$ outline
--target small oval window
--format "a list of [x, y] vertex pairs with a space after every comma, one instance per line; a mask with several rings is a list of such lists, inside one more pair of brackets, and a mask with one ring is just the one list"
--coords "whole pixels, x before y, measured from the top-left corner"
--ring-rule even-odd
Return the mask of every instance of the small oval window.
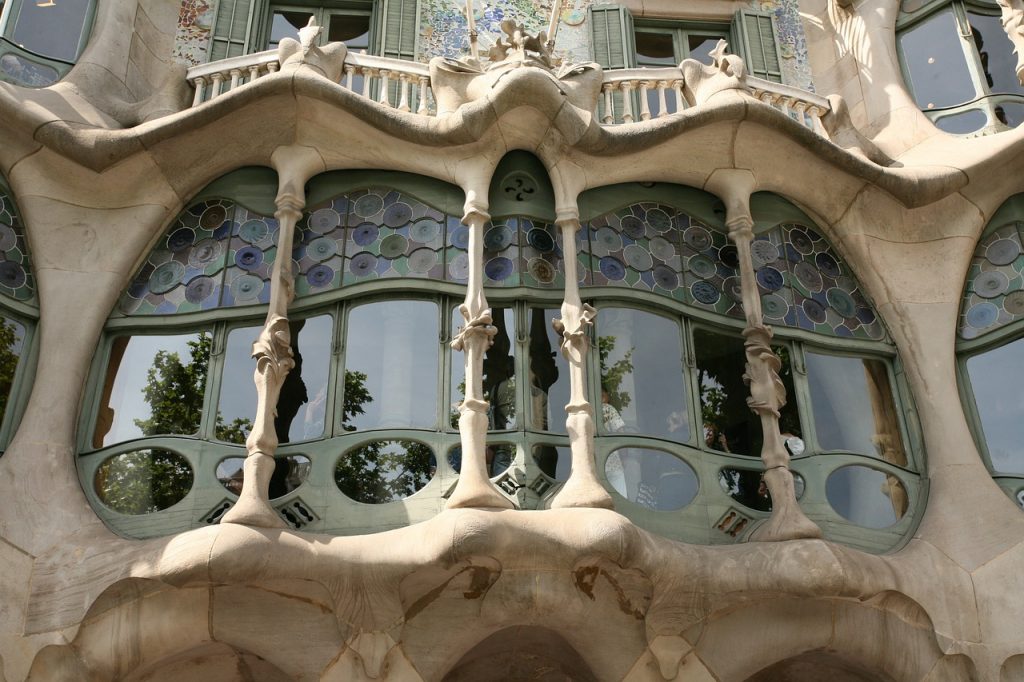
[[908, 497], [905, 487], [895, 475], [885, 473], [876, 469], [858, 465], [852, 465], [839, 468], [828, 477], [826, 484], [826, 493], [828, 501], [837, 513], [856, 524], [871, 528], [886, 528], [896, 523], [906, 513], [908, 505]]
[[[516, 452], [515, 445], [504, 443], [498, 444], [487, 444], [485, 453], [488, 476], [492, 478], [500, 475], [508, 469], [515, 457]], [[456, 445], [449, 450], [447, 458], [450, 465], [456, 473], [461, 473], [462, 451], [461, 445]]]
[[174, 452], [153, 447], [114, 455], [102, 463], [95, 473], [94, 488], [97, 495], [106, 506], [122, 514], [138, 515], [151, 513], [166, 509], [181, 501], [191, 490], [194, 478], [193, 470], [186, 457]]
[[697, 475], [689, 465], [679, 458], [664, 451], [634, 448], [623, 448], [610, 453], [605, 465], [605, 473], [610, 484], [620, 495], [637, 504], [658, 511], [668, 511], [682, 509], [696, 497], [699, 486]]
[[[720, 470], [719, 475], [719, 482], [722, 489], [728, 496], [743, 505], [759, 511], [768, 512], [772, 511], [772, 502], [770, 493], [763, 479], [762, 471], [727, 467]], [[797, 499], [802, 497], [805, 487], [805, 482], [799, 474], [793, 473], [795, 491]]]
[[335, 468], [335, 482], [341, 492], [355, 501], [370, 504], [381, 504], [409, 497], [426, 486], [436, 473], [436, 458], [430, 447], [420, 442], [409, 440], [384, 440], [367, 443], [348, 451], [339, 459]]
[[[305, 481], [308, 476], [311, 465], [310, 459], [302, 454], [275, 458], [275, 469], [270, 481], [269, 490], [269, 498], [273, 500], [284, 496], [296, 489]], [[236, 495], [241, 493], [244, 476], [243, 470], [245, 457], [229, 457], [224, 459], [217, 465], [216, 472], [217, 479], [228, 491]]]

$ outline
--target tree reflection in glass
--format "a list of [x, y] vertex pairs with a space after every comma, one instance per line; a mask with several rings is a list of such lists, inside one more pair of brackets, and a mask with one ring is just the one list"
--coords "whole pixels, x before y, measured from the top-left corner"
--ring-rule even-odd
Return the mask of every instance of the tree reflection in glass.
[[817, 442], [823, 450], [844, 451], [879, 457], [893, 464], [905, 466], [907, 462], [886, 364], [879, 360], [806, 352], [806, 366]]
[[[483, 398], [490, 403], [488, 419], [488, 430], [508, 430], [517, 428], [516, 410], [515, 345], [516, 334], [514, 309], [494, 307], [492, 311], [493, 325], [498, 329], [492, 345], [485, 353], [483, 364]], [[453, 350], [451, 358], [451, 404], [449, 417], [452, 428], [458, 428], [459, 406], [464, 398], [465, 382], [465, 357], [463, 352]], [[454, 309], [452, 317], [452, 334], [466, 323], [458, 309]]]
[[20, 324], [12, 320], [0, 317], [0, 421], [5, 413], [18, 364], [22, 353], [25, 334], [25, 328]]
[[171, 507], [185, 497], [191, 489], [194, 477], [192, 469], [185, 457], [171, 451], [153, 448], [119, 454], [105, 460], [96, 471], [94, 482], [95, 492], [105, 505], [123, 514], [139, 515], [155, 512]]
[[[695, 352], [699, 384], [704, 443], [709, 448], [741, 455], [760, 456], [763, 439], [760, 418], [751, 411], [747, 404], [749, 388], [744, 381], [746, 359], [743, 339], [738, 335], [727, 335], [698, 328], [694, 333]], [[785, 437], [792, 436], [803, 437], [795, 401], [790, 359], [788, 347], [777, 345], [772, 348], [783, 362], [779, 374], [786, 391], [786, 404], [780, 411], [779, 429]]]
[[[570, 387], [568, 364], [561, 352], [561, 337], [557, 335], [551, 325], [551, 320], [562, 316], [559, 309], [530, 308], [529, 313], [529, 344], [528, 393], [525, 397], [530, 429], [562, 434], [566, 432], [564, 407], [568, 404]], [[559, 454], [557, 449], [550, 445], [541, 445], [534, 448], [533, 456], [543, 472], [555, 472], [559, 465]]]
[[686, 442], [690, 437], [684, 385], [681, 332], [678, 322], [660, 315], [623, 308], [603, 307], [598, 316], [598, 349], [601, 373], [601, 410], [599, 416], [599, 428], [603, 434], [633, 433]]
[[1021, 373], [1019, 369], [1024, 361], [1024, 338], [969, 358], [966, 366], [989, 457], [993, 470], [1000, 473], [1024, 474], [1024, 395], [1021, 391]]
[[360, 391], [357, 401], [345, 395], [342, 413], [343, 429], [347, 431], [380, 428], [434, 428], [437, 422], [439, 349], [439, 325], [437, 304], [426, 301], [397, 300], [360, 305], [352, 309], [348, 317], [345, 352], [345, 387]]
[[368, 504], [379, 504], [402, 499], [410, 496], [427, 485], [436, 472], [436, 460], [433, 452], [426, 444], [409, 440], [387, 440], [368, 443], [348, 451], [339, 459], [335, 468], [335, 483], [346, 496], [356, 501]]

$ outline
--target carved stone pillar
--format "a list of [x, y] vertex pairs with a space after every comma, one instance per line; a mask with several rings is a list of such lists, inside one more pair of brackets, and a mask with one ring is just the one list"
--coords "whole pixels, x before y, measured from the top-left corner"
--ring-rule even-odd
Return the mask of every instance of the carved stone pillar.
[[773, 333], [770, 327], [763, 323], [761, 304], [753, 267], [750, 248], [753, 237], [753, 221], [749, 212], [749, 195], [745, 195], [741, 207], [734, 202], [727, 202], [727, 224], [730, 238], [737, 247], [740, 267], [743, 307], [747, 324], [744, 330], [746, 365], [744, 380], [749, 384], [750, 392], [747, 402], [752, 411], [760, 417], [763, 439], [761, 457], [765, 468], [764, 479], [772, 499], [772, 513], [768, 521], [755, 530], [750, 539], [758, 541], [775, 541], [802, 538], [818, 538], [822, 536], [820, 528], [804, 515], [797, 502], [792, 473], [789, 468], [790, 456], [784, 445], [779, 426], [779, 411], [786, 401], [785, 388], [779, 376], [781, 361], [771, 348]]
[[997, 0], [1001, 10], [1001, 20], [1005, 31], [1014, 46], [1017, 57], [1016, 73], [1020, 82], [1024, 85], [1024, 0]]
[[513, 508], [514, 504], [489, 481], [486, 460], [486, 443], [489, 404], [483, 396], [483, 364], [484, 356], [498, 330], [492, 325], [492, 315], [483, 291], [483, 230], [490, 216], [482, 209], [468, 204], [463, 222], [469, 227], [469, 266], [466, 298], [460, 309], [466, 325], [461, 327], [451, 343], [453, 349], [465, 352], [465, 397], [459, 408], [460, 413], [459, 426], [462, 454], [460, 476], [455, 489], [447, 504], [447, 508], [479, 507], [490, 508]]
[[580, 227], [578, 216], [559, 218], [556, 222], [562, 231], [563, 259], [565, 274], [565, 290], [560, 319], [551, 321], [554, 329], [562, 338], [561, 349], [569, 364], [570, 386], [570, 400], [566, 408], [567, 416], [566, 423], [571, 452], [571, 471], [567, 481], [551, 502], [551, 508], [578, 507], [613, 509], [612, 498], [597, 479], [594, 446], [595, 424], [593, 407], [586, 397], [586, 360], [589, 348], [588, 332], [596, 315], [596, 309], [583, 303], [579, 295], [576, 246], [576, 234]]
[[274, 455], [279, 444], [274, 423], [280, 391], [287, 375], [294, 365], [287, 311], [294, 296], [294, 276], [291, 257], [295, 227], [301, 216], [304, 200], [292, 194], [283, 194], [278, 196], [276, 217], [279, 223], [277, 254], [271, 277], [271, 296], [265, 325], [253, 347], [252, 357], [256, 360], [254, 379], [257, 390], [257, 409], [252, 430], [246, 441], [247, 455], [244, 465], [243, 485], [238, 502], [223, 516], [222, 523], [235, 523], [261, 527], [287, 527], [269, 503], [269, 483], [275, 467]]

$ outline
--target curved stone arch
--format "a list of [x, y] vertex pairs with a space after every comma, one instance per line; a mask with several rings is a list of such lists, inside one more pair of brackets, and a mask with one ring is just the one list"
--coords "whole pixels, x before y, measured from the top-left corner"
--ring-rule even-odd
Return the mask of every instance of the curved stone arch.
[[538, 679], [540, 675], [558, 675], [581, 682], [594, 682], [597, 678], [591, 668], [577, 650], [558, 632], [542, 626], [515, 626], [502, 629], [488, 636], [464, 654], [460, 659], [443, 677], [444, 682], [470, 682], [474, 680], [488, 679], [497, 670], [501, 670], [512, 679]]

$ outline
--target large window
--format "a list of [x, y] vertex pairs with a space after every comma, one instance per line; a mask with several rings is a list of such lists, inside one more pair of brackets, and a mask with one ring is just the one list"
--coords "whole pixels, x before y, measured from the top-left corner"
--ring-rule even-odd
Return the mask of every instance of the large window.
[[5, 4], [0, 1], [0, 79], [23, 86], [42, 87], [55, 83], [69, 70], [82, 51], [88, 38], [95, 0], [10, 0]]
[[906, 83], [917, 104], [939, 128], [949, 133], [964, 134], [980, 131], [997, 131], [1015, 127], [1024, 121], [1024, 89], [1017, 77], [1014, 48], [1001, 23], [999, 6], [993, 2], [903, 0], [898, 26], [898, 42]]

